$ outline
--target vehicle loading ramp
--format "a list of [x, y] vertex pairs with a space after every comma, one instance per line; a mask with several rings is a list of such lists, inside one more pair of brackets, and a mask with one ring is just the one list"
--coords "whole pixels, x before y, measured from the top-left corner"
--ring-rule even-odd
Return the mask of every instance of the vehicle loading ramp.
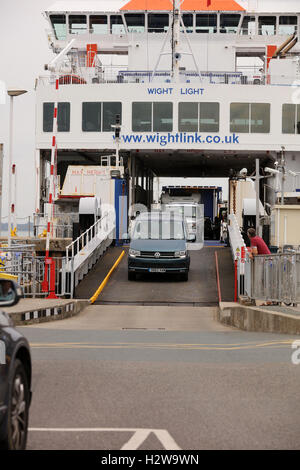
[[[206, 247], [199, 251], [190, 251], [191, 261], [188, 283], [180, 280], [174, 275], [139, 275], [136, 281], [128, 281], [127, 274], [127, 247], [125, 255], [112, 275], [95, 303], [100, 304], [148, 305], [152, 306], [159, 305], [216, 306], [219, 302], [216, 275], [216, 263], [215, 250], [218, 254], [220, 280], [223, 301], [232, 301], [234, 294], [234, 273], [230, 249], [225, 248]], [[75, 293], [76, 298], [87, 299], [92, 297], [123, 250], [123, 247], [110, 247], [104, 255], [77, 287]]]

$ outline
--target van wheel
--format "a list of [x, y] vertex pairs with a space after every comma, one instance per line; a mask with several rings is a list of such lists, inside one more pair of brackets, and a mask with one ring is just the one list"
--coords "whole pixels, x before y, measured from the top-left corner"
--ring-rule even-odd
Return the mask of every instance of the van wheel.
[[133, 281], [136, 280], [136, 274], [133, 272], [129, 272], [128, 270], [128, 279], [129, 281]]

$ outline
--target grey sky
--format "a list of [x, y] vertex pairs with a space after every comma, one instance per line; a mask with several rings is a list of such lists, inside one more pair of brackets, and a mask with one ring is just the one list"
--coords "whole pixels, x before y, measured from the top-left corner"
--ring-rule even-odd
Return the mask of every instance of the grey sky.
[[[34, 82], [37, 76], [43, 74], [44, 64], [48, 63], [53, 56], [48, 46], [46, 31], [48, 25], [41, 13], [54, 2], [50, 0], [0, 0], [0, 80], [4, 81], [8, 87], [16, 87], [28, 90], [28, 93], [14, 99], [14, 134], [13, 159], [17, 166], [18, 191], [16, 209], [17, 217], [21, 218], [32, 214], [35, 209], [35, 102]], [[4, 144], [3, 192], [2, 213], [3, 217], [7, 216], [8, 211], [7, 204], [8, 146], [9, 130], [9, 103], [8, 98], [6, 104], [0, 104], [0, 143]], [[201, 180], [184, 180], [184, 184], [223, 184], [224, 180]], [[227, 185], [225, 184], [225, 196], [227, 192]], [[169, 184], [176, 184], [173, 180]], [[81, 0], [83, 4], [86, 0]]]
[[[28, 90], [27, 94], [14, 99], [14, 134], [13, 159], [17, 166], [18, 193], [17, 198], [17, 218], [28, 216], [34, 212], [35, 180], [34, 148], [35, 142], [35, 100], [34, 83], [37, 76], [43, 73], [43, 66], [53, 56], [48, 46], [46, 34], [47, 24], [42, 15], [42, 11], [53, 2], [46, 0], [0, 0], [0, 80], [5, 81], [7, 87], [16, 87]], [[6, 105], [0, 105], [0, 142], [4, 144], [3, 195], [2, 213], [5, 217], [8, 213], [7, 202], [8, 146], [9, 124], [9, 100], [7, 99]]]

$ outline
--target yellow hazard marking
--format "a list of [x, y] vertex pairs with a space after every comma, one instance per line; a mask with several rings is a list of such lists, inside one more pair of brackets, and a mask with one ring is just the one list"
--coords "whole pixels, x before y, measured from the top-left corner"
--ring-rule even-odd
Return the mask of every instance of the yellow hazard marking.
[[121, 261], [125, 253], [124, 249], [121, 254], [110, 270], [109, 272], [97, 290], [91, 298], [90, 301], [92, 305], [97, 299], [102, 291], [106, 285], [111, 275]]

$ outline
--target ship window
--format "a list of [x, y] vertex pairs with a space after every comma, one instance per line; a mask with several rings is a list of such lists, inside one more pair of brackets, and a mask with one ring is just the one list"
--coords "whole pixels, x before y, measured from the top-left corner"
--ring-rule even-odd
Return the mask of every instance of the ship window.
[[101, 132], [101, 102], [84, 102], [82, 105], [82, 131], [87, 132]]
[[90, 24], [89, 26], [91, 33], [98, 34], [108, 34], [108, 25], [107, 16], [105, 15], [94, 15], [90, 16]]
[[111, 34], [125, 34], [125, 28], [123, 22], [122, 16], [120, 15], [111, 15], [110, 18], [111, 30]]
[[250, 105], [251, 119], [251, 133], [270, 133], [270, 104], [259, 103]]
[[179, 105], [179, 111], [178, 128], [180, 132], [198, 132], [199, 112], [199, 107], [198, 103], [181, 102]]
[[[58, 104], [57, 122], [58, 128], [58, 132], [70, 132], [70, 103], [66, 102], [62, 102]], [[54, 103], [43, 103], [43, 132], [53, 132], [53, 127], [54, 107]]]
[[152, 130], [152, 102], [133, 102], [132, 107], [132, 131], [137, 132], [149, 131], [150, 133]]
[[250, 123], [250, 107], [249, 103], [231, 103], [230, 110], [230, 132], [245, 133], [249, 133], [250, 127], [249, 129]]
[[283, 105], [282, 116], [282, 133], [285, 134], [300, 134], [300, 105], [290, 104], [285, 104]]
[[125, 14], [125, 18], [127, 26], [128, 32], [137, 33], [144, 33], [145, 31], [145, 15], [136, 13], [137, 14], [133, 14], [129, 13], [131, 14]]
[[276, 16], [260, 16], [259, 19], [259, 34], [262, 35], [275, 35], [276, 33]]
[[69, 23], [70, 33], [73, 34], [83, 34], [87, 32], [87, 23], [86, 16], [84, 15], [69, 15]]
[[173, 129], [173, 102], [153, 102], [153, 132], [171, 132]]
[[221, 14], [220, 17], [220, 33], [237, 33], [237, 31], [241, 15], [237, 14]]
[[255, 35], [256, 33], [256, 22], [255, 17], [247, 16], [245, 16], [242, 23], [241, 32], [242, 35]]
[[282, 35], [288, 35], [293, 34], [298, 31], [297, 30], [297, 23], [298, 19], [297, 16], [280, 16], [279, 23], [279, 34]]
[[231, 103], [230, 112], [230, 132], [245, 133], [270, 133], [270, 104], [258, 103]]
[[56, 39], [61, 40], [65, 40], [66, 38], [66, 16], [64, 15], [50, 15], [50, 19], [55, 33]]
[[169, 24], [169, 15], [167, 14], [157, 14], [149, 13], [148, 16], [148, 32], [161, 33], [165, 32], [168, 30]]
[[103, 132], [113, 132], [114, 130], [111, 125], [115, 125], [116, 121], [116, 115], [120, 114], [121, 122], [122, 124], [122, 106], [121, 102], [104, 102], [103, 105]]
[[190, 33], [193, 32], [193, 21], [194, 15], [192, 14], [183, 14], [182, 16], [182, 20], [186, 30], [186, 32]]
[[[179, 104], [179, 114], [178, 127], [180, 132], [219, 132], [219, 103], [201, 102], [200, 104], [194, 103], [183, 102]], [[199, 113], [199, 105], [200, 107], [200, 116]]]
[[217, 15], [215, 14], [196, 14], [196, 33], [216, 33], [217, 31]]
[[219, 103], [202, 102], [201, 104], [200, 102], [200, 132], [219, 132]]

